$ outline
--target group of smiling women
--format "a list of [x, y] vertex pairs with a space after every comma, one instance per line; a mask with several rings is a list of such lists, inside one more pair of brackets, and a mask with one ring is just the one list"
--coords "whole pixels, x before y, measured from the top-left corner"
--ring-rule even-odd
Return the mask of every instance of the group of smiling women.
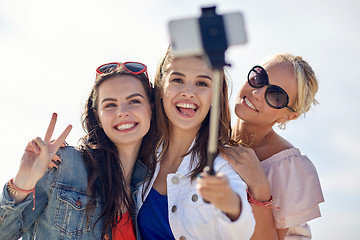
[[189, 239], [311, 239], [311, 232], [307, 222], [320, 216], [319, 203], [324, 201], [316, 169], [309, 159], [273, 129], [276, 124], [284, 128], [286, 123], [303, 115], [316, 103], [315, 96], [318, 89], [318, 82], [311, 66], [300, 57], [289, 54], [276, 54], [261, 65], [252, 68], [237, 95], [235, 107], [236, 123], [232, 125], [228, 94], [228, 78], [223, 70], [221, 74], [219, 136], [217, 143], [218, 155], [214, 161], [215, 176], [203, 171], [207, 164], [207, 148], [209, 137], [209, 119], [212, 98], [213, 72], [203, 56], [178, 57], [169, 49], [157, 68], [153, 84], [149, 79], [146, 65], [138, 62], [126, 62], [105, 64], [96, 69], [96, 79], [84, 108], [82, 122], [86, 135], [80, 139], [79, 146], [64, 146], [64, 142], [72, 127], [68, 126], [55, 141], [52, 136], [58, 115], [53, 114], [44, 138], [34, 138], [26, 147], [16, 176], [7, 182], [0, 197], [0, 239], [9, 239], [135, 239], [152, 240]]

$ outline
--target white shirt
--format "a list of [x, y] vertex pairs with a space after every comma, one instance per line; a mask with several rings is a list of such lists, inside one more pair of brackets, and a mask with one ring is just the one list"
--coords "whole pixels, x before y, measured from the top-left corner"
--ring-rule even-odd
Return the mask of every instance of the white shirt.
[[[222, 172], [228, 177], [231, 188], [241, 197], [241, 214], [237, 220], [232, 221], [221, 211], [216, 208], [211, 204], [206, 204], [196, 190], [196, 179], [191, 182], [190, 178], [186, 176], [193, 168], [190, 168], [190, 164], [191, 154], [184, 157], [176, 173], [167, 174], [168, 217], [171, 229], [175, 239], [187, 240], [194, 239], [206, 240], [219, 239], [229, 240], [234, 239], [239, 240], [248, 239], [252, 236], [255, 226], [255, 222], [251, 207], [247, 201], [246, 184], [225, 160], [219, 156], [214, 160], [214, 168], [216, 172]], [[148, 195], [159, 172], [160, 168], [160, 164], [158, 161], [154, 175], [145, 194], [145, 200]], [[144, 185], [142, 185], [136, 194], [137, 198], [136, 209], [138, 213], [143, 203], [141, 195], [143, 190]]]

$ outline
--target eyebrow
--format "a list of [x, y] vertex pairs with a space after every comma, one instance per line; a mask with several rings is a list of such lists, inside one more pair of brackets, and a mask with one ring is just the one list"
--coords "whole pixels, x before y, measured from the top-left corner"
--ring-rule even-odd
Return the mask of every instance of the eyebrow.
[[[212, 78], [210, 76], [206, 75], [197, 75], [197, 78], [203, 78], [208, 79], [212, 81]], [[180, 76], [185, 77], [185, 74], [178, 72], [172, 72], [171, 75], [176, 75]]]
[[[139, 96], [140, 97], [145, 99], [143, 95], [139, 93], [136, 93], [132, 94], [126, 97], [125, 99], [127, 100], [132, 98], [135, 97]], [[112, 101], [117, 102], [117, 99], [115, 98], [106, 98], [102, 100], [101, 103], [101, 104], [107, 101]]]

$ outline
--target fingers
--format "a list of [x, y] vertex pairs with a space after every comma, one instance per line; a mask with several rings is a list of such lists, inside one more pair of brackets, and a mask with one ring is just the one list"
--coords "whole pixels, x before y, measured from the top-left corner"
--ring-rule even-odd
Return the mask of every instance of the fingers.
[[229, 180], [228, 179], [224, 174], [220, 173], [218, 173], [214, 176], [210, 176], [209, 174], [205, 173], [201, 173], [199, 178], [198, 179], [198, 183], [200, 183], [203, 187], [210, 188], [216, 188], [221, 185], [225, 185], [228, 184]]
[[48, 166], [48, 168], [52, 169], [53, 168], [58, 169], [58, 166], [52, 161], [51, 160]]
[[31, 142], [34, 147], [35, 153], [40, 153], [40, 155], [48, 154], [48, 152], [47, 143], [43, 141], [40, 137], [35, 138], [32, 142]]
[[52, 159], [53, 162], [57, 164], [60, 164], [61, 162], [61, 160], [59, 156], [55, 154]]
[[35, 140], [36, 139], [34, 139], [30, 141], [27, 145], [25, 149], [25, 151], [29, 152], [38, 153], [40, 152], [40, 149]]
[[44, 141], [46, 142], [50, 142], [50, 140], [54, 131], [54, 130], [56, 123], [57, 119], [57, 115], [58, 114], [54, 113], [53, 112], [51, 120], [45, 135]]
[[211, 176], [206, 173], [201, 173], [199, 178], [197, 180], [198, 186], [197, 186], [200, 193], [203, 192], [214, 192], [214, 193], [218, 192], [219, 188], [223, 187], [228, 186], [229, 182], [228, 178], [224, 175], [221, 173], [219, 173], [215, 176]]
[[72, 125], [68, 125], [68, 126], [62, 133], [53, 143], [55, 147], [56, 152], [58, 148], [64, 144], [65, 140], [69, 134], [72, 128]]
[[228, 178], [224, 175], [222, 174], [218, 174], [215, 176], [211, 176], [206, 173], [201, 173], [199, 177], [197, 179], [197, 190], [204, 200], [210, 202], [220, 209], [224, 209], [223, 208], [222, 204], [224, 204], [224, 200], [228, 199], [228, 197], [232, 195], [233, 192], [230, 186]]

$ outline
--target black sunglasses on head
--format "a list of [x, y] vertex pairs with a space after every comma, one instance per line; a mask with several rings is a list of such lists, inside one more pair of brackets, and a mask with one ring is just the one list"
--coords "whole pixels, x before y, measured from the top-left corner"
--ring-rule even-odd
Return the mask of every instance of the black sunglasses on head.
[[296, 111], [292, 108], [288, 106], [289, 101], [289, 97], [285, 90], [278, 86], [269, 84], [268, 75], [266, 71], [263, 67], [259, 66], [254, 66], [250, 71], [248, 74], [248, 84], [254, 88], [261, 88], [265, 86], [267, 86], [265, 93], [265, 99], [268, 105], [273, 108], [277, 109], [281, 109], [285, 107], [292, 111], [292, 113]]

